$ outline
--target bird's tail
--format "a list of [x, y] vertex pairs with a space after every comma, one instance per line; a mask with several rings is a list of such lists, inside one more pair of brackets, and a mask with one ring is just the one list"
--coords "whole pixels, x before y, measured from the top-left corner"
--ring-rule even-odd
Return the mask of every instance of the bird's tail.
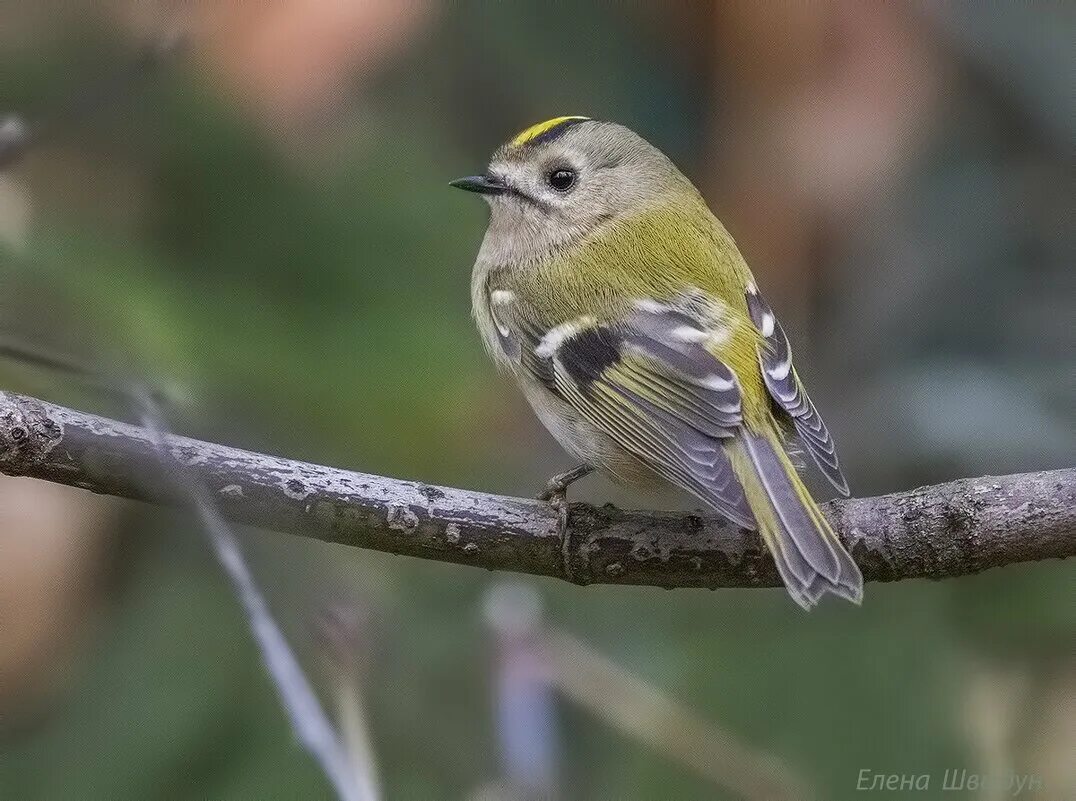
[[780, 575], [792, 599], [809, 610], [827, 591], [858, 604], [862, 598], [862, 576], [858, 567], [844, 548], [799, 476], [791, 460], [776, 435], [756, 434], [741, 428], [741, 433], [727, 445], [732, 466], [740, 480], [764, 541], [775, 560]]

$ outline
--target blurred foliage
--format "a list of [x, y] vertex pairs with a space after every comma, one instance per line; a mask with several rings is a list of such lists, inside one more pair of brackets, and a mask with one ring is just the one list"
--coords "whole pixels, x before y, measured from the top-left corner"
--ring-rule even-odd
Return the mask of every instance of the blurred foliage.
[[156, 525], [158, 537], [130, 546], [137, 550], [137, 568], [124, 578], [124, 587], [100, 620], [91, 620], [93, 634], [87, 663], [74, 691], [57, 699], [48, 717], [0, 737], [0, 790], [5, 799], [139, 799], [296, 798], [327, 794], [320, 772], [304, 759], [279, 757], [295, 751], [292, 737], [228, 587], [219, 580], [207, 550], [188, 531]]
[[[0, 320], [78, 350], [106, 353], [192, 399], [176, 420], [184, 432], [305, 459], [436, 482], [530, 495], [563, 460], [510, 388], [493, 375], [469, 320], [468, 272], [485, 223], [481, 205], [449, 193], [447, 180], [476, 170], [504, 134], [552, 113], [587, 113], [636, 126], [688, 167], [704, 163], [706, 82], [689, 58], [646, 29], [647, 16], [608, 5], [474, 4], [449, 4], [430, 30], [331, 119], [284, 147], [196, 70], [176, 69], [147, 82], [132, 99], [61, 135], [21, 166], [16, 176], [33, 189], [33, 225], [25, 246], [0, 262]], [[1064, 157], [1034, 134], [1036, 123], [990, 92], [991, 81], [962, 53], [971, 80], [898, 186], [850, 235], [823, 307], [830, 315], [813, 357], [859, 489], [885, 489], [964, 474], [1041, 468], [1071, 460], [1071, 387], [1060, 386], [1057, 358], [1071, 365], [1072, 332], [1055, 323], [1064, 269], [1071, 273], [1071, 236], [1043, 213], [1013, 216], [1027, 181], [1011, 169], [1015, 151], [1035, 177]], [[541, 581], [552, 619], [758, 747], [785, 757], [829, 799], [853, 798], [858, 769], [932, 774], [976, 763], [960, 730], [960, 697], [969, 661], [994, 657], [1015, 662], [1030, 674], [1057, 660], [1074, 628], [1070, 567], [1046, 563], [938, 584], [871, 585], [862, 610], [831, 604], [804, 618], [779, 592], [664, 592], [623, 588], [582, 589]], [[68, 691], [43, 718], [0, 738], [0, 797], [17, 799], [327, 798], [322, 779], [293, 741], [234, 602], [188, 523], [140, 513], [129, 520], [118, 550], [115, 585]], [[371, 723], [388, 799], [462, 798], [497, 771], [486, 638], [478, 612], [488, 576], [469, 570], [257, 535], [246, 538], [262, 579], [299, 645], [311, 652], [310, 619], [333, 591], [357, 595], [375, 607], [380, 623], [370, 686]], [[723, 798], [719, 791], [575, 711], [564, 713], [566, 798]], [[0, 51], [1, 102], [32, 117], [48, 111], [81, 78], [122, 62], [125, 45], [93, 27]], [[72, 390], [11, 367], [0, 367], [0, 384], [61, 398]], [[966, 406], [969, 385], [982, 393], [983, 409]]]

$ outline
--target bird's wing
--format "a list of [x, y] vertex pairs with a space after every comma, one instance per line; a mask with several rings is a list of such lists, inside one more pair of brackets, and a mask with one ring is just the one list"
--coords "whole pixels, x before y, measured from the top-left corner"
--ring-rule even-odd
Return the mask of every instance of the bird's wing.
[[521, 342], [521, 368], [575, 408], [585, 418], [661, 476], [701, 498], [740, 526], [753, 529], [756, 523], [720, 441], [734, 435], [742, 420], [740, 388], [734, 372], [704, 347], [710, 334], [699, 320], [681, 307], [641, 299], [623, 317], [603, 323], [585, 317], [549, 328], [523, 319], [517, 328]]
[[763, 339], [758, 348], [758, 359], [765, 385], [774, 401], [790, 418], [803, 445], [823, 474], [842, 495], [850, 495], [848, 485], [839, 465], [834, 442], [827, 428], [807, 394], [792, 363], [790, 344], [782, 327], [772, 310], [752, 284], [746, 292], [748, 310], [752, 320]]

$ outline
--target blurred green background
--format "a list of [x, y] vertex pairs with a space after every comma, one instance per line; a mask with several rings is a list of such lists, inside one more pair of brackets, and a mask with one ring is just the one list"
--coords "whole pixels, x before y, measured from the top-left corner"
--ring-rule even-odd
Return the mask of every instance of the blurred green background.
[[[869, 495], [952, 478], [1069, 466], [1073, 456], [1074, 361], [1072, 8], [1064, 4], [888, 3], [743, 4], [407, 2], [13, 2], [0, 2], [0, 109], [45, 121], [69, 96], [134, 59], [138, 45], [184, 29], [190, 52], [129, 86], [0, 175], [0, 329], [142, 373], [186, 400], [174, 423], [182, 433], [362, 471], [527, 496], [569, 462], [485, 357], [469, 316], [469, 270], [486, 222], [484, 205], [447, 189], [449, 179], [479, 171], [494, 147], [530, 122], [576, 112], [632, 126], [678, 161], [729, 227], [790, 332], [806, 379], [839, 444], [854, 494]], [[862, 609], [831, 603], [806, 616], [779, 591], [677, 591], [564, 585], [535, 579], [549, 626], [568, 631], [752, 748], [776, 756], [825, 799], [856, 798], [859, 772], [930, 775], [935, 799], [946, 768], [1041, 777], [1041, 799], [1076, 798], [1076, 663], [1072, 565], [1016, 566], [961, 580], [870, 585]], [[9, 478], [0, 481], [0, 799], [328, 799], [330, 790], [290, 732], [234, 600], [190, 518]], [[327, 605], [352, 610], [370, 733], [385, 798], [723, 799], [740, 797], [571, 704], [560, 703], [553, 718], [497, 715], [499, 679], [513, 664], [483, 621], [483, 604], [494, 575], [247, 531], [243, 540], [274, 607], [332, 707], [335, 686], [317, 627]], [[56, 378], [0, 363], [0, 386], [117, 416], [124, 409]], [[586, 479], [573, 497], [641, 506], [682, 500], [634, 498], [598, 479]], [[535, 753], [511, 756], [512, 726], [540, 728]], [[518, 761], [539, 776], [528, 792]]]

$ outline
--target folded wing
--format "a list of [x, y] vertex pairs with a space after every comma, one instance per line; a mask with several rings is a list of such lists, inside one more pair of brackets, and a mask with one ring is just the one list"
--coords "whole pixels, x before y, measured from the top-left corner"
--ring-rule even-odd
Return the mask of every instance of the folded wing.
[[824, 475], [842, 495], [849, 496], [849, 489], [839, 464], [833, 439], [819, 414], [807, 394], [792, 364], [790, 344], [782, 326], [755, 287], [748, 287], [746, 295], [748, 310], [754, 324], [763, 337], [763, 342], [758, 351], [759, 362], [765, 384], [773, 400], [789, 417], [806, 450]]
[[706, 333], [697, 320], [674, 307], [642, 300], [620, 321], [598, 324], [586, 317], [543, 331], [528, 331], [523, 366], [619, 444], [667, 480], [691, 492], [744, 528], [754, 529], [756, 523], [720, 441], [734, 435], [742, 419], [739, 385], [733, 372], [705, 348]]

